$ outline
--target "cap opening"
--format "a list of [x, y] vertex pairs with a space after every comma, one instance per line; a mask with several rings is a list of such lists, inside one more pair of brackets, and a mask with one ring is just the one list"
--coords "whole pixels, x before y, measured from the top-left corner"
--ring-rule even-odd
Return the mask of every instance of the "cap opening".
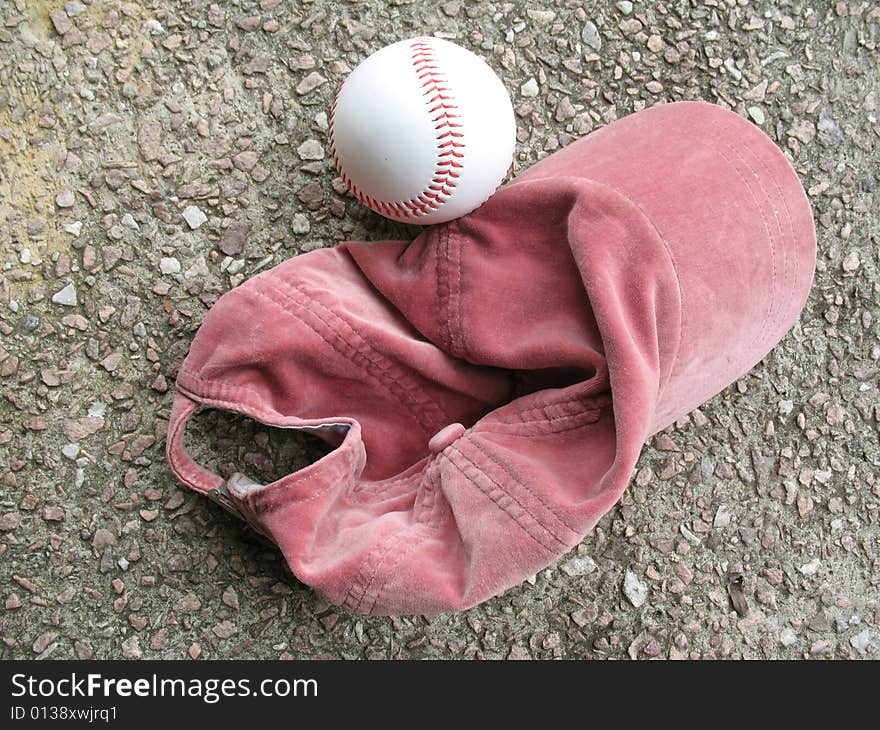
[[197, 462], [225, 479], [234, 479], [239, 483], [258, 487], [274, 482], [319, 460], [337, 448], [350, 428], [348, 424], [332, 423], [309, 426], [283, 427], [271, 426], [239, 413], [220, 409], [204, 408], [194, 414], [184, 436], [185, 447]]
[[562, 389], [591, 380], [597, 375], [596, 367], [581, 368], [575, 367], [548, 367], [534, 370], [517, 370], [511, 371], [512, 388], [512, 399], [540, 391], [554, 389]]

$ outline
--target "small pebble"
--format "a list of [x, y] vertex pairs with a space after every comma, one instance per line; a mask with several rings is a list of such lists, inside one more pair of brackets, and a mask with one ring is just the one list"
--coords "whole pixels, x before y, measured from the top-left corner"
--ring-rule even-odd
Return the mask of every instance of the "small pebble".
[[718, 528], [725, 528], [731, 525], [732, 515], [726, 505], [720, 505], [717, 510], [713, 522], [713, 527]]
[[218, 246], [222, 252], [229, 256], [234, 256], [238, 254], [242, 251], [250, 230], [250, 225], [241, 221], [237, 221], [230, 226], [223, 234], [218, 242]]
[[92, 418], [103, 418], [106, 414], [107, 404], [101, 401], [95, 401], [88, 406], [87, 415]]
[[789, 647], [796, 643], [797, 637], [793, 629], [789, 627], [785, 627], [780, 633], [780, 643], [784, 646]]
[[560, 566], [561, 570], [569, 576], [575, 576], [586, 575], [595, 572], [597, 568], [595, 561], [590, 556], [585, 556], [575, 555], [565, 560]]
[[77, 306], [77, 294], [73, 283], [70, 283], [52, 296], [52, 302], [66, 306]]
[[739, 81], [742, 77], [742, 73], [737, 67], [734, 58], [729, 58], [724, 61], [724, 67], [727, 71], [735, 80]]
[[308, 74], [297, 86], [295, 90], [298, 95], [305, 95], [309, 93], [325, 83], [328, 80], [319, 73], [315, 71]]
[[623, 591], [626, 597], [634, 607], [639, 608], [645, 603], [648, 595], [648, 586], [638, 578], [632, 570], [627, 570], [624, 578]]
[[556, 16], [556, 12], [549, 10], [543, 10], [527, 9], [527, 15], [539, 26], [546, 26], [554, 20]]
[[820, 115], [819, 121], [817, 125], [817, 138], [820, 144], [826, 147], [833, 147], [839, 144], [844, 138], [843, 132], [836, 122], [832, 119], [823, 111]]
[[539, 93], [539, 88], [537, 80], [533, 77], [520, 86], [520, 92], [523, 97], [530, 98], [537, 97]]
[[188, 225], [192, 230], [198, 229], [207, 219], [207, 217], [198, 206], [192, 205], [188, 205], [182, 212], [182, 216]]
[[181, 263], [177, 258], [173, 257], [161, 257], [159, 268], [162, 274], [176, 274], [181, 272]]
[[298, 213], [294, 215], [291, 226], [293, 233], [301, 235], [310, 232], [310, 224], [308, 219], [305, 215]]
[[55, 201], [58, 206], [62, 208], [68, 208], [73, 206], [75, 202], [75, 197], [73, 192], [69, 190], [64, 190], [56, 196]]
[[144, 22], [141, 28], [144, 34], [155, 35], [163, 34], [165, 31], [163, 26], [158, 20], [151, 18]]
[[816, 574], [821, 566], [821, 562], [819, 558], [814, 558], [814, 559], [805, 564], [801, 565], [798, 569], [803, 575], [807, 576], [811, 576]]
[[122, 656], [126, 659], [138, 659], [142, 657], [142, 651], [140, 647], [138, 636], [135, 635], [130, 637], [121, 643]]
[[854, 272], [859, 269], [861, 262], [860, 257], [857, 251], [850, 251], [844, 259], [842, 263], [842, 267], [845, 272], [850, 273]]
[[308, 139], [297, 148], [297, 152], [301, 159], [306, 160], [320, 160], [324, 158], [325, 154], [323, 147], [319, 141], [315, 139]]
[[61, 451], [63, 455], [67, 458], [71, 460], [75, 460], [79, 454], [80, 448], [78, 444], [73, 443], [69, 443], [62, 447]]
[[601, 50], [602, 44], [602, 40], [597, 27], [593, 22], [589, 20], [585, 22], [581, 35], [583, 42], [589, 47], [596, 51]]
[[850, 645], [855, 649], [862, 654], [865, 654], [874, 641], [874, 631], [870, 629], [864, 629], [864, 630], [850, 638]]
[[227, 639], [234, 635], [239, 631], [236, 625], [228, 620], [224, 620], [216, 625], [211, 630], [216, 636], [222, 639]]

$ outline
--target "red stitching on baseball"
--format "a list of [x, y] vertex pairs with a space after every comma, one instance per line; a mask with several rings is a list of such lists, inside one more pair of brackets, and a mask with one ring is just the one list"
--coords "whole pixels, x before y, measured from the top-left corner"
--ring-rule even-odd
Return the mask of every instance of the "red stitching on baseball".
[[447, 79], [439, 67], [429, 37], [415, 39], [409, 44], [412, 52], [411, 60], [429, 107], [428, 111], [437, 133], [437, 159], [433, 178], [427, 188], [409, 200], [399, 201], [380, 201], [366, 194], [357, 187], [344, 172], [335, 147], [334, 122], [339, 95], [344, 83], [339, 84], [330, 107], [329, 122], [329, 137], [331, 155], [335, 166], [348, 191], [363, 204], [382, 214], [392, 214], [405, 218], [415, 218], [439, 209], [457, 185], [456, 181], [461, 175], [453, 170], [464, 166], [453, 158], [464, 159], [461, 151], [466, 145], [458, 140], [464, 137], [463, 133], [451, 131], [464, 126], [452, 120], [460, 118], [458, 114], [451, 111], [458, 108], [447, 84]]

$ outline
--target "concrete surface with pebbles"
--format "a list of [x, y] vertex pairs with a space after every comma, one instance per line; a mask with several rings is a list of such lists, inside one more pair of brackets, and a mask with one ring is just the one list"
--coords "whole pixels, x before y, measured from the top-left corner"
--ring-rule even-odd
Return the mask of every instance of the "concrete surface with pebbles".
[[[877, 658], [880, 654], [880, 479], [880, 339], [879, 6], [866, 0], [667, 0], [663, 2], [348, 2], [112, 0], [0, 0], [0, 587], [0, 658], [444, 657], [467, 658]], [[366, 210], [344, 192], [327, 156], [327, 110], [336, 86], [361, 59], [387, 43], [420, 34], [437, 34], [483, 54], [511, 91], [519, 129], [514, 172], [614, 119], [664, 101], [700, 98], [732, 108], [762, 127], [790, 156], [814, 204], [819, 240], [817, 281], [798, 325], [753, 372], [648, 444], [624, 499], [571, 555], [508, 593], [462, 614], [400, 618], [352, 616], [328, 604], [292, 578], [279, 554], [209, 501], [178, 487], [164, 462], [163, 443], [176, 370], [209, 306], [224, 292], [292, 255], [345, 240], [412, 236]], [[209, 412], [199, 417], [189, 444], [215, 468], [270, 479], [314, 458], [320, 449], [240, 418]]]

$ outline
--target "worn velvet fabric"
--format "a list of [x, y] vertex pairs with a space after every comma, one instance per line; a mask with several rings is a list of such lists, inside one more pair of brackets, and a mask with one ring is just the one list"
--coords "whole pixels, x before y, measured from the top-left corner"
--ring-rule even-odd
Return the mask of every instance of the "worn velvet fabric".
[[[350, 611], [387, 614], [430, 613], [473, 606], [521, 582], [568, 552], [620, 498], [646, 439], [725, 388], [759, 362], [794, 324], [810, 290], [815, 264], [815, 234], [810, 207], [797, 176], [781, 152], [759, 129], [733, 113], [705, 103], [675, 103], [647, 109], [609, 125], [532, 166], [476, 211], [448, 224], [427, 229], [412, 242], [347, 243], [295, 257], [224, 295], [209, 312], [180, 370], [169, 431], [168, 457], [178, 477], [195, 490], [218, 495], [281, 548], [295, 576]], [[182, 446], [184, 424], [195, 408], [228, 408], [275, 427], [312, 429], [336, 447], [320, 460], [268, 486], [236, 477], [226, 482], [192, 461]]]

